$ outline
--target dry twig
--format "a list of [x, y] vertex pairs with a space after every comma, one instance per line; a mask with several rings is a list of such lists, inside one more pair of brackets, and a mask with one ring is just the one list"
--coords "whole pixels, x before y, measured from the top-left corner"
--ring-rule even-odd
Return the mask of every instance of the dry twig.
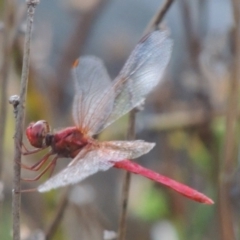
[[220, 169], [219, 176], [219, 204], [221, 232], [222, 240], [235, 239], [233, 219], [233, 215], [230, 198], [229, 189], [232, 179], [233, 174], [236, 166], [236, 152], [237, 148], [236, 135], [237, 126], [238, 110], [239, 86], [240, 70], [239, 72], [240, 58], [240, 11], [239, 4], [238, 0], [232, 0], [232, 6], [235, 23], [233, 35], [234, 43], [233, 47], [234, 49], [233, 53], [235, 53], [233, 58], [232, 75], [230, 86], [228, 105], [226, 119], [226, 132], [224, 144], [224, 158]]
[[[126, 172], [123, 184], [122, 193], [122, 205], [120, 219], [119, 224], [118, 235], [118, 239], [121, 240], [125, 239], [126, 231], [126, 225], [127, 209], [129, 193], [130, 188], [131, 174], [130, 172]], [[128, 135], [127, 138], [129, 140], [134, 140], [135, 136], [135, 125], [136, 111], [135, 109], [130, 112], [129, 119]]]
[[23, 59], [23, 63], [21, 80], [20, 91], [20, 99], [19, 104], [17, 107], [17, 114], [15, 132], [14, 139], [15, 141], [14, 164], [13, 197], [12, 204], [13, 229], [13, 240], [20, 240], [20, 216], [21, 188], [21, 184], [20, 178], [21, 172], [21, 168], [19, 163], [21, 163], [21, 152], [18, 146], [21, 146], [23, 133], [24, 115], [24, 106], [26, 98], [27, 87], [28, 83], [29, 64], [30, 58], [30, 45], [32, 32], [33, 20], [36, 7], [40, 0], [27, 0], [27, 29], [25, 38]]
[[162, 21], [165, 15], [174, 1], [175, 0], [165, 0], [165, 2], [163, 4], [160, 8], [158, 12], [153, 17], [150, 21], [148, 25], [144, 31], [143, 36], [144, 36], [150, 32], [154, 30], [159, 28], [159, 25]]
[[[122, 206], [119, 224], [118, 229], [118, 240], [123, 240], [125, 239], [126, 231], [126, 226], [127, 208], [129, 195], [130, 183], [130, 179], [131, 173], [127, 172], [125, 176], [123, 184], [122, 197]], [[166, 0], [157, 13], [152, 19], [147, 27], [144, 32], [144, 35], [149, 33], [150, 32], [155, 29], [158, 29], [160, 23], [172, 4], [174, 0]], [[129, 122], [128, 137], [129, 140], [133, 140], [135, 137], [135, 119], [136, 111], [135, 109], [131, 111], [130, 116]]]

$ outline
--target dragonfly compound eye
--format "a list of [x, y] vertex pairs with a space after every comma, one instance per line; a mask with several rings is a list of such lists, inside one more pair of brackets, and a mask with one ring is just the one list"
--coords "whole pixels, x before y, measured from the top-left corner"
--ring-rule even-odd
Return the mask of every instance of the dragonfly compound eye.
[[44, 120], [40, 120], [35, 123], [30, 123], [26, 130], [26, 135], [31, 145], [37, 148], [41, 148], [46, 146], [46, 136], [50, 131], [50, 129], [48, 123]]

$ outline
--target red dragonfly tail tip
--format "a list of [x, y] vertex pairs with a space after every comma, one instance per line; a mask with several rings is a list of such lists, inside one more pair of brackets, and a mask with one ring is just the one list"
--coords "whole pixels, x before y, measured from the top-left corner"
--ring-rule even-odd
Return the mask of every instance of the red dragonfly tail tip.
[[215, 204], [213, 203], [215, 202], [211, 199], [204, 195], [205, 197], [205, 201], [202, 203], [209, 205]]
[[127, 160], [122, 160], [124, 161], [116, 162], [114, 163], [114, 167], [123, 169], [130, 172], [141, 175], [159, 183], [160, 183], [176, 191], [186, 197], [193, 200], [201, 203], [210, 205], [214, 203], [212, 199], [209, 198], [203, 194], [183, 184], [164, 176], [153, 171], [149, 169], [145, 168], [138, 164], [134, 162]]

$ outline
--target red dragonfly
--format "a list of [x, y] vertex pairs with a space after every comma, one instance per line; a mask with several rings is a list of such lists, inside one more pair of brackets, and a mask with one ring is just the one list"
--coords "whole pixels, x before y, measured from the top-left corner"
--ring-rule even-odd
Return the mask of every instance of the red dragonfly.
[[74, 100], [72, 113], [75, 126], [66, 128], [54, 133], [51, 132], [47, 121], [43, 120], [38, 121], [29, 125], [26, 130], [26, 133], [29, 143], [37, 149], [24, 154], [30, 154], [49, 147], [50, 151], [39, 161], [31, 167], [22, 164], [22, 167], [35, 171], [39, 170], [51, 155], [56, 155], [50, 162], [34, 180], [38, 179], [49, 169], [53, 170], [58, 158], [65, 157], [73, 159], [67, 167], [59, 173], [52, 177], [36, 189], [40, 192], [44, 192], [56, 188], [79, 182], [91, 175], [99, 171], [105, 171], [112, 167], [123, 169], [130, 172], [144, 176], [171, 188], [185, 196], [199, 202], [212, 205], [213, 201], [204, 195], [191, 188], [143, 167], [134, 162], [129, 160], [137, 158], [149, 152], [155, 145], [155, 143], [149, 143], [142, 140], [128, 141], [111, 141], [101, 142], [94, 139], [93, 135], [97, 134], [119, 118], [141, 104], [145, 99], [147, 95], [159, 82], [169, 61], [173, 44], [166, 31], [154, 31], [145, 37], [138, 43], [120, 72], [113, 82], [111, 80], [101, 60], [96, 57], [90, 56], [81, 57], [73, 64], [72, 74], [75, 84], [76, 91]]

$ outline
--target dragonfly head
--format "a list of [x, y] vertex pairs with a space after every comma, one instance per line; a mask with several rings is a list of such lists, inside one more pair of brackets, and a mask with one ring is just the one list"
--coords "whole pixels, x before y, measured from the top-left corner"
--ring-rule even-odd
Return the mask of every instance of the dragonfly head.
[[[26, 135], [31, 145], [37, 148], [42, 148], [48, 145], [48, 143], [46, 143], [46, 139], [47, 135], [49, 135], [50, 131], [50, 128], [48, 122], [44, 120], [38, 120], [40, 121], [30, 123], [26, 130]], [[47, 142], [49, 142], [48, 140]]]

